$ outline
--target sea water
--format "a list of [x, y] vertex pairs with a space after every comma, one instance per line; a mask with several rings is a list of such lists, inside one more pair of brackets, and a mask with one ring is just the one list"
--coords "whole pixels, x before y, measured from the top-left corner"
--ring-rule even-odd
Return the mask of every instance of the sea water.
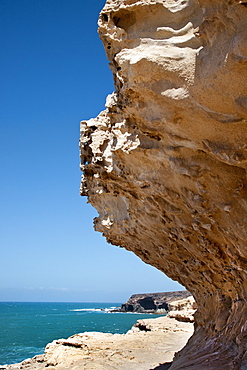
[[150, 317], [145, 314], [113, 313], [103, 309], [108, 309], [120, 306], [120, 303], [51, 303], [37, 302], [33, 303], [25, 302], [0, 302], [0, 328], [1, 332], [0, 339], [0, 365], [15, 363], [34, 356], [43, 353], [46, 344], [56, 339], [65, 338], [77, 333], [81, 333], [87, 331], [96, 331], [114, 333], [126, 333], [138, 319]]

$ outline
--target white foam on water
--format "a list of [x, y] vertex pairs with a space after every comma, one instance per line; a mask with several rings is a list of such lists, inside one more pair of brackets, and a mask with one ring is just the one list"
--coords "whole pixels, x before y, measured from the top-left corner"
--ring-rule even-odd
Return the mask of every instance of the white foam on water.
[[91, 312], [89, 311], [94, 312], [100, 312], [105, 310], [103, 309], [88, 308], [85, 308], [81, 309], [73, 309], [68, 311], [75, 312], [85, 312], [83, 311], [87, 312]]

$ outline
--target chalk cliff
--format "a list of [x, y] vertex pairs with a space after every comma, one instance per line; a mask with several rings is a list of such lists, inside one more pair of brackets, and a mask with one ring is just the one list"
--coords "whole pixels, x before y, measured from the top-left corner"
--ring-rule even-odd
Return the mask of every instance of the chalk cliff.
[[107, 98], [105, 111], [101, 112], [97, 118], [81, 123], [81, 166], [83, 173], [81, 192], [98, 211], [99, 215], [95, 220], [95, 228], [104, 234], [109, 242], [132, 251], [146, 262], [154, 266], [182, 284], [192, 293], [198, 305], [195, 321], [195, 332], [184, 349], [177, 355], [170, 369], [247, 369], [246, 341], [247, 337], [246, 282], [247, 232], [247, 179], [246, 175], [247, 151], [247, 2], [236, 0], [108, 0], [100, 15], [99, 24], [99, 33], [104, 45], [114, 78], [116, 91]]

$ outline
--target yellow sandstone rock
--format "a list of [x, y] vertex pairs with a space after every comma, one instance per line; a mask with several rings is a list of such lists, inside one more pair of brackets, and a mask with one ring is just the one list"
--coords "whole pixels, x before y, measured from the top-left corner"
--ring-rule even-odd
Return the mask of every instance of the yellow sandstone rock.
[[195, 315], [195, 332], [186, 347], [176, 357], [170, 370], [187, 369], [200, 370], [209, 369], [247, 369], [246, 339], [247, 335], [246, 314], [247, 200], [247, 50], [246, 46], [247, 1], [224, 0], [108, 0], [100, 15], [99, 33], [104, 45], [114, 77], [116, 91], [106, 99], [106, 109], [95, 118], [81, 124], [81, 154], [83, 175], [81, 192], [98, 211], [99, 215], [95, 221], [95, 228], [104, 234], [109, 242], [132, 251], [146, 262], [156, 267], [185, 286], [194, 297], [199, 307]]

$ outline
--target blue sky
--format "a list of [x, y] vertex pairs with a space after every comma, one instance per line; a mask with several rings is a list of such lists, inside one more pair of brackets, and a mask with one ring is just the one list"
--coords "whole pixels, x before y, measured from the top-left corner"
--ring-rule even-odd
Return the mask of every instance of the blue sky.
[[0, 35], [1, 65], [0, 81], [1, 87], [0, 106], [0, 158], [1, 162], [0, 227], [1, 259], [0, 280], [0, 300], [25, 301], [101, 301], [124, 302], [133, 293], [181, 290], [180, 286], [152, 267], [145, 264], [132, 253], [107, 244], [101, 235], [93, 230], [93, 218], [98, 214], [79, 194], [80, 177], [78, 144], [80, 120], [95, 117], [104, 107], [106, 96], [114, 90], [112, 77], [102, 44], [97, 34], [97, 17], [104, 4], [104, 0], [0, 0]]

